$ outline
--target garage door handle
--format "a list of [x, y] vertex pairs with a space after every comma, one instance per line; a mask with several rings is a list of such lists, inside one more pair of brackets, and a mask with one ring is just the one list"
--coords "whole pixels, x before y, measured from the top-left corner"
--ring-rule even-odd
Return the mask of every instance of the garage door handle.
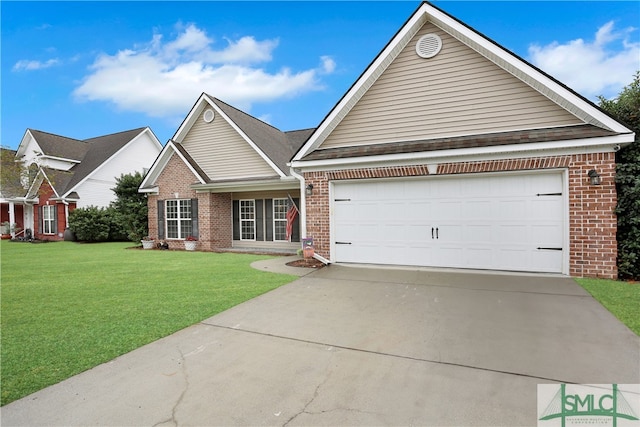
[[539, 247], [536, 249], [541, 250], [550, 250], [561, 251], [564, 249], [561, 247]]
[[[439, 231], [437, 227], [434, 229], [433, 226], [431, 231], [432, 233], [432, 239], [439, 239]], [[435, 238], [434, 236], [434, 232], [435, 230]]]
[[335, 242], [335, 244], [346, 245], [350, 245], [353, 243], [349, 242]]

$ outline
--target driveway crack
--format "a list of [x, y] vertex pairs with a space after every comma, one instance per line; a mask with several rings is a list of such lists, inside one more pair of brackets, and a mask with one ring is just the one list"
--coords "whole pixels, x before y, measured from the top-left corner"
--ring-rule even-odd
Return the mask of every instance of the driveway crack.
[[315, 414], [312, 412], [308, 412], [307, 409], [316, 399], [319, 395], [320, 389], [327, 383], [331, 376], [332, 370], [329, 368], [325, 375], [323, 381], [317, 385], [312, 396], [309, 400], [300, 411], [295, 414], [288, 419], [282, 426], [284, 427], [290, 424], [294, 420], [298, 417], [303, 414]]
[[189, 376], [186, 364], [186, 357], [182, 351], [182, 350], [178, 348], [178, 351], [180, 355], [179, 361], [178, 361], [184, 382], [184, 386], [177, 400], [172, 408], [171, 417], [161, 421], [153, 425], [153, 427], [157, 427], [167, 425], [171, 425], [176, 427], [179, 425], [176, 417], [176, 413], [178, 408], [182, 402], [190, 386]]

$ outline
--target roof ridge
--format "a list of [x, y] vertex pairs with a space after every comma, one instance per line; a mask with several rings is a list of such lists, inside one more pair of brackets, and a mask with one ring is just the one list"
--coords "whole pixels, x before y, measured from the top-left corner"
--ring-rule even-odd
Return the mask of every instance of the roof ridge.
[[150, 127], [147, 126], [142, 126], [144, 127], [135, 128], [127, 130], [112, 133], [89, 138], [80, 141], [87, 142], [88, 142], [92, 140], [103, 139], [101, 138], [109, 137], [121, 134], [126, 133], [137, 131], [141, 131]]
[[52, 133], [50, 132], [43, 131], [36, 129], [31, 128], [27, 128], [28, 131], [32, 132], [36, 132], [60, 138], [63, 138], [79, 142], [81, 142], [85, 143], [87, 141], [79, 139], [61, 135]]
[[216, 97], [212, 96], [211, 95], [211, 99], [219, 102], [230, 108], [231, 108], [237, 111], [243, 115], [255, 120], [280, 132], [284, 133], [285, 132], [281, 130], [273, 125], [266, 122], [262, 120], [231, 105], [223, 101]]

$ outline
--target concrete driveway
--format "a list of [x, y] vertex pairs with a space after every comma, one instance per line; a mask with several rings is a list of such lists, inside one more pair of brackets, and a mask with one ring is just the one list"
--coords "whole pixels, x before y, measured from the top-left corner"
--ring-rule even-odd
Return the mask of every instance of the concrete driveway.
[[640, 339], [612, 316], [571, 279], [559, 277], [368, 268], [334, 265], [311, 273], [291, 283], [188, 328], [2, 408], [2, 425], [116, 426], [301, 425], [434, 425], [442, 426], [493, 425], [537, 425], [537, 383], [640, 383]]

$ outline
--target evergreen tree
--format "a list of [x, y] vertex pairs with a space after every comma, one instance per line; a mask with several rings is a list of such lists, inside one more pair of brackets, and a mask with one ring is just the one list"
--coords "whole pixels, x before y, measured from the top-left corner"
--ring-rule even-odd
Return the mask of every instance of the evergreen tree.
[[118, 198], [110, 205], [114, 210], [114, 220], [119, 226], [128, 239], [134, 242], [140, 242], [141, 239], [148, 234], [148, 214], [147, 199], [146, 195], [138, 192], [138, 189], [142, 182], [143, 176], [139, 171], [134, 174], [121, 175], [116, 181], [116, 187], [112, 189]]

